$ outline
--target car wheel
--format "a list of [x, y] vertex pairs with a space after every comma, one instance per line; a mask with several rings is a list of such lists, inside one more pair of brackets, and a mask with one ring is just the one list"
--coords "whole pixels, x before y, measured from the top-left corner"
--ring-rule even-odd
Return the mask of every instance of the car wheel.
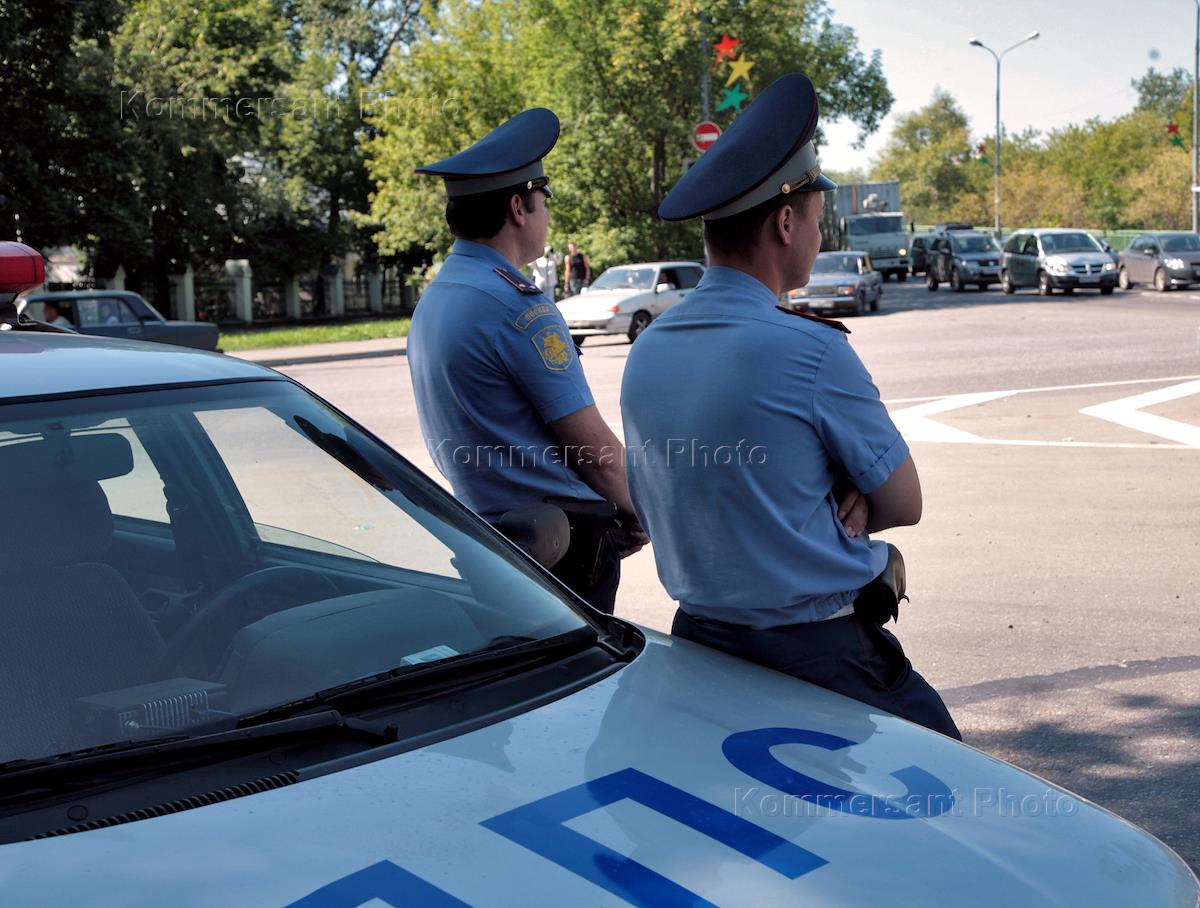
[[586, 339], [587, 335], [571, 335], [572, 342], [577, 346], [582, 346]]
[[633, 314], [627, 336], [632, 344], [640, 334], [648, 327], [651, 321], [651, 316], [646, 311], [639, 311]]
[[1111, 295], [1115, 288], [1111, 285], [1102, 285], [1100, 288], [1101, 295]]
[[965, 288], [965, 283], [962, 278], [961, 274], [957, 268], [952, 269], [950, 282], [953, 288], [957, 292], [962, 292]]
[[876, 293], [870, 304], [870, 308], [872, 312], [878, 312], [882, 293], [882, 288], [879, 288]]
[[1153, 280], [1155, 289], [1159, 292], [1167, 292], [1170, 288], [1164, 269], [1159, 268], [1155, 272]]
[[932, 270], [926, 270], [926, 288], [930, 291], [938, 291], [938, 282], [934, 273]]
[[1130, 279], [1126, 270], [1123, 266], [1119, 271], [1118, 278], [1118, 284], [1122, 290], [1128, 290], [1133, 287], [1133, 283]]
[[1001, 277], [1001, 284], [1003, 292], [1010, 295], [1014, 293], [1016, 288], [1012, 282], [1008, 271], [1003, 271]]
[[1044, 271], [1039, 271], [1038, 276], [1038, 290], [1041, 295], [1046, 296], [1052, 295], [1053, 289], [1049, 274]]
[[865, 292], [859, 289], [857, 296], [856, 303], [855, 315], [861, 317], [867, 314], [868, 309]]

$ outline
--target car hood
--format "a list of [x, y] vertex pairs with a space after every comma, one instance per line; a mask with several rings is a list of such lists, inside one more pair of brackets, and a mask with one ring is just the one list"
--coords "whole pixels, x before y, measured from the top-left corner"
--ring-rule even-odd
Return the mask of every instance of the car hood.
[[597, 313], [611, 314], [611, 307], [650, 291], [631, 289], [603, 289], [573, 296], [564, 299], [557, 304], [560, 310], [566, 318], [588, 317], [590, 314]]
[[821, 272], [819, 273], [812, 273], [806, 286], [810, 288], [819, 286], [824, 287], [838, 285], [856, 285], [863, 280], [864, 275], [845, 272]]
[[1169, 252], [1162, 252], [1157, 258], [1161, 261], [1173, 258], [1178, 258], [1190, 264], [1195, 264], [1200, 263], [1200, 250], [1195, 251]]
[[957, 905], [1037, 904], [1195, 906], [1194, 878], [1180, 860], [1156, 839], [1095, 806], [973, 749], [851, 700], [689, 643], [650, 633], [646, 649], [630, 666], [574, 694], [459, 737], [266, 792], [151, 819], [0, 848], [0, 881], [7, 903], [23, 905], [158, 906], [425, 904], [432, 905], [931, 905], [950, 899]]
[[1104, 264], [1112, 262], [1112, 257], [1107, 253], [1101, 252], [1077, 252], [1051, 253], [1046, 256], [1046, 260], [1055, 259], [1060, 259], [1072, 265], [1093, 264]]
[[961, 260], [971, 262], [990, 261], [999, 261], [1002, 256], [1002, 252], [998, 250], [997, 251], [956, 253], [955, 257]]

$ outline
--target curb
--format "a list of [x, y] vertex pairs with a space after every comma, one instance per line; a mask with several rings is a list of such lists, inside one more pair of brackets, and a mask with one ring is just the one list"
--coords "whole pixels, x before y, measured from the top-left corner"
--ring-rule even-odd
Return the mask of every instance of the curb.
[[384, 350], [288, 356], [284, 355], [269, 358], [257, 359], [242, 354], [252, 351], [233, 352], [228, 355], [262, 366], [272, 368], [284, 366], [326, 363], [342, 361], [406, 356], [406, 347], [400, 347]]

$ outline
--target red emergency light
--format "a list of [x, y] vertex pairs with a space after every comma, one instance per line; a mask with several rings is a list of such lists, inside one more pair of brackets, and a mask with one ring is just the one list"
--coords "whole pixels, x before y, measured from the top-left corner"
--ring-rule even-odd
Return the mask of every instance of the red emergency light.
[[36, 250], [20, 242], [0, 242], [0, 303], [9, 303], [22, 293], [34, 289], [44, 283], [45, 273], [43, 256]]

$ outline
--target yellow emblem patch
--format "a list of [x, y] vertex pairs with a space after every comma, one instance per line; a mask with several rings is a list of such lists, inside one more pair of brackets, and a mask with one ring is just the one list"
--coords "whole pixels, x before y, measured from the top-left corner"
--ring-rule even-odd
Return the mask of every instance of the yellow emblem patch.
[[556, 371], [565, 371], [571, 365], [573, 345], [562, 326], [554, 325], [542, 329], [531, 337], [548, 369]]
[[550, 303], [539, 303], [528, 308], [517, 317], [514, 323], [515, 327], [523, 331], [527, 328], [535, 321], [541, 318], [551, 316], [557, 311], [555, 306]]

